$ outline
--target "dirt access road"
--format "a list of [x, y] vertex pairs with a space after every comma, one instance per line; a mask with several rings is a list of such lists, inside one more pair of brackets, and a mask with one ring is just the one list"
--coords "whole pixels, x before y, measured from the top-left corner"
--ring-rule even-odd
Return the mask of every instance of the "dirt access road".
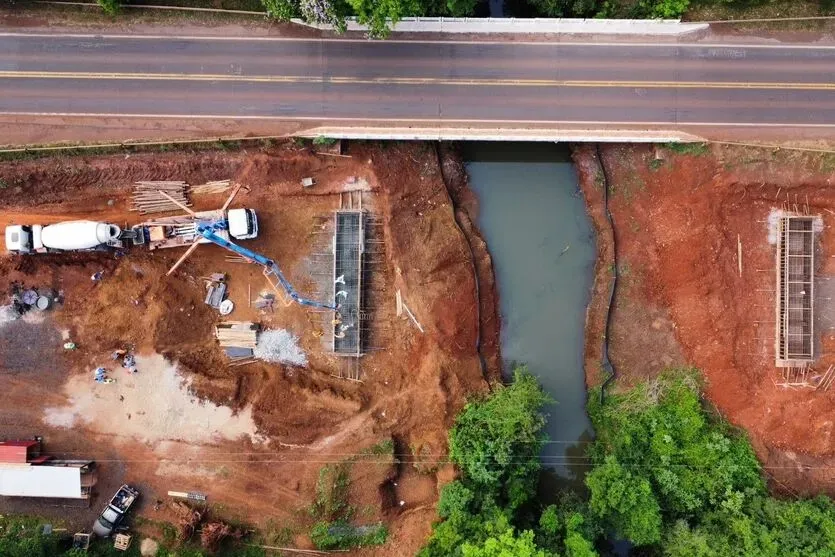
[[[170, 511], [152, 509], [169, 489], [202, 491], [228, 515], [254, 523], [288, 526], [303, 547], [317, 474], [322, 465], [340, 462], [382, 441], [392, 439], [401, 464], [393, 469], [390, 461], [355, 463], [351, 505], [363, 510], [362, 522], [386, 521], [392, 530], [392, 541], [377, 554], [414, 554], [430, 530], [439, 482], [450, 477], [443, 464], [447, 429], [468, 395], [487, 389], [476, 347], [478, 331], [473, 253], [455, 220], [453, 207], [434, 146], [421, 144], [351, 145], [347, 157], [324, 156], [290, 143], [257, 149], [41, 159], [0, 164], [2, 225], [88, 218], [133, 225], [140, 218], [128, 210], [130, 187], [135, 180], [178, 179], [193, 184], [228, 178], [251, 189], [238, 195], [233, 206], [253, 207], [258, 211], [261, 233], [246, 246], [275, 258], [300, 293], [328, 292], [330, 265], [320, 261], [331, 235], [325, 230], [347, 189], [380, 221], [385, 245], [374, 267], [372, 351], [358, 362], [361, 383], [335, 377], [357, 363], [330, 356], [321, 330], [329, 321], [294, 304], [266, 314], [247, 307], [246, 298], [267, 286], [257, 267], [226, 261], [228, 253], [214, 246], [201, 246], [171, 278], [163, 275], [182, 251], [148, 252], [132, 248], [123, 258], [107, 254], [54, 254], [25, 257], [0, 256], [0, 305], [8, 303], [7, 291], [15, 284], [61, 290], [65, 301], [56, 310], [0, 324], [0, 388], [5, 394], [0, 419], [3, 437], [44, 436], [48, 453], [96, 460], [100, 465], [98, 490], [89, 510], [71, 512], [77, 527], [83, 527], [120, 482], [133, 482], [144, 492], [140, 515], [156, 521], [171, 520]], [[212, 336], [212, 327], [221, 318], [205, 304], [202, 277], [214, 272], [227, 272], [235, 320], [257, 320], [268, 328], [284, 328], [296, 334], [309, 363], [304, 367], [260, 363], [230, 368]], [[133, 344], [140, 358], [136, 377], [112, 365], [111, 351]], [[65, 509], [24, 502], [3, 501], [1, 509], [65, 516]], [[398, 288], [426, 332], [394, 316], [394, 291]], [[116, 384], [94, 384], [91, 371], [100, 364], [110, 368]], [[225, 195], [194, 197], [195, 210], [217, 208]], [[314, 176], [317, 186], [302, 190], [300, 179]], [[62, 351], [65, 338], [78, 343], [77, 351]], [[89, 277], [102, 270], [105, 279], [96, 286]], [[447, 166], [460, 169], [460, 163], [452, 159]]]
[[[778, 386], [783, 377], [774, 364], [775, 312], [775, 247], [769, 243], [769, 214], [779, 208], [821, 216], [824, 230], [817, 237], [816, 306], [820, 356], [808, 377], [819, 377], [835, 360], [832, 289], [835, 272], [835, 240], [833, 236], [835, 159], [830, 155], [721, 146], [691, 148], [692, 154], [679, 154], [666, 148], [649, 146], [603, 145], [601, 153], [610, 177], [610, 206], [617, 232], [620, 282], [610, 340], [613, 361], [619, 373], [619, 389], [655, 375], [666, 367], [695, 365], [704, 373], [707, 397], [729, 421], [747, 431], [775, 488], [793, 493], [835, 492], [835, 443], [832, 412], [835, 392]], [[598, 234], [599, 255], [594, 295], [587, 322], [586, 371], [589, 384], [598, 385], [604, 308], [611, 271], [611, 232], [603, 213], [602, 196], [603, 178], [594, 148], [584, 145], [573, 152], [583, 187]], [[738, 240], [742, 246], [742, 274], [737, 261]]]

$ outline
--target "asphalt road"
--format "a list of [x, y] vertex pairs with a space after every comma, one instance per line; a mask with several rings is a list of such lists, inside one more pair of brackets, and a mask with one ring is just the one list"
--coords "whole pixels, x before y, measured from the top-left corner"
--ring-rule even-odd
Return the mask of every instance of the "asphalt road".
[[227, 117], [259, 117], [315, 120], [321, 122], [430, 122], [436, 125], [608, 124], [625, 124], [672, 129], [689, 126], [798, 127], [835, 128], [835, 47], [796, 45], [625, 44], [425, 42], [376, 42], [345, 40], [187, 38], [122, 36], [75, 36], [0, 34], [0, 114], [117, 115]]

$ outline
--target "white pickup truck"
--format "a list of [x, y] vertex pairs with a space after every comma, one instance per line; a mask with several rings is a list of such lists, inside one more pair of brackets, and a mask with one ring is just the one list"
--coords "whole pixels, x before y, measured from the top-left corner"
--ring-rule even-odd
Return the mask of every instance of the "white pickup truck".
[[140, 496], [139, 491], [127, 485], [123, 485], [112, 498], [93, 525], [93, 533], [104, 538], [109, 537], [122, 521], [130, 508]]

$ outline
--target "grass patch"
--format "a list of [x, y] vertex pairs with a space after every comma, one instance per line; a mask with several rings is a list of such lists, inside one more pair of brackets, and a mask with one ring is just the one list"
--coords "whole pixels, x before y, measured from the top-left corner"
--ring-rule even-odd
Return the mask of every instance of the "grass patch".
[[163, 538], [163, 543], [166, 545], [173, 545], [177, 540], [178, 533], [176, 527], [170, 523], [166, 522], [159, 523], [159, 525]]
[[[351, 483], [350, 475], [354, 462], [361, 462], [368, 457], [367, 466], [379, 460], [370, 457], [388, 456], [388, 461], [378, 463], [389, 467], [393, 460], [395, 446], [393, 439], [387, 438], [369, 447], [362, 449], [359, 454], [334, 465], [327, 465], [320, 469], [315, 491], [315, 499], [309, 508], [309, 513], [316, 521], [310, 532], [310, 537], [317, 549], [324, 550], [345, 550], [383, 544], [388, 538], [388, 529], [384, 524], [360, 525], [350, 524], [357, 510], [348, 502]], [[376, 508], [372, 505], [367, 505], [362, 508], [362, 515], [367, 518], [374, 515]]]
[[631, 199], [636, 191], [644, 190], [646, 185], [640, 175], [636, 166], [635, 148], [631, 147], [618, 148], [616, 162], [620, 168], [616, 178], [610, 176], [609, 187], [609, 195], [613, 197], [620, 194], [627, 201]]
[[216, 150], [227, 152], [241, 150], [246, 148], [265, 149], [273, 147], [282, 141], [281, 139], [247, 139], [229, 140], [208, 139], [179, 143], [175, 142], [167, 143], [134, 144], [84, 145], [70, 145], [61, 148], [47, 149], [38, 148], [47, 146], [34, 146], [12, 151], [0, 152], [0, 162], [31, 160], [50, 157], [100, 156], [168, 152], [189, 152], [193, 153]]
[[320, 471], [316, 486], [316, 497], [309, 510], [311, 516], [316, 519], [330, 521], [349, 520], [355, 511], [348, 503], [348, 497], [350, 486], [350, 477], [351, 463], [343, 462], [338, 464], [324, 466]]
[[388, 535], [388, 528], [382, 523], [365, 526], [354, 526], [344, 521], [337, 521], [333, 522], [319, 522], [312, 528], [310, 538], [318, 550], [345, 550], [375, 545], [381, 545], [386, 542]]
[[[826, 173], [830, 173], [835, 172], [835, 154], [826, 153], [820, 156], [820, 168], [821, 172]], [[3, 187], [1, 182], [0, 187]]]
[[594, 183], [595, 187], [599, 190], [603, 190], [605, 183], [605, 178], [604, 174], [602, 170], [598, 169], [595, 174], [594, 179]]
[[663, 159], [653, 158], [649, 160], [648, 166], [651, 171], [656, 171], [663, 167], [665, 162]]
[[665, 148], [678, 154], [686, 155], [701, 156], [709, 153], [710, 148], [708, 143], [687, 143], [671, 142], [663, 144]]
[[361, 454], [364, 455], [392, 455], [394, 451], [394, 443], [392, 439], [388, 438], [370, 447], [362, 449]]
[[265, 545], [280, 546], [289, 546], [293, 541], [295, 534], [295, 530], [287, 526], [280, 526], [276, 524], [274, 520], [270, 519], [266, 524], [262, 534]]

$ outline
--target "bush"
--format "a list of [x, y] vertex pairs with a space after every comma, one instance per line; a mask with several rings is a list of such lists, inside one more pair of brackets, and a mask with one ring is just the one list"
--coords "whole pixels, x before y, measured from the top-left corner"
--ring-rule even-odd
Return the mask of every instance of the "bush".
[[488, 399], [467, 404], [457, 419], [450, 433], [450, 460], [459, 466], [466, 481], [474, 485], [474, 490], [495, 495], [499, 503], [506, 504], [512, 509], [524, 504], [535, 492], [540, 466], [538, 456], [545, 441], [542, 431], [545, 424], [545, 415], [541, 412], [542, 407], [551, 400], [523, 365], [514, 371], [514, 382], [509, 386], [500, 388]]
[[121, 5], [119, 0], [97, 0], [97, 2], [101, 7], [104, 12], [109, 15], [117, 15], [121, 9]]
[[310, 509], [310, 513], [314, 518], [330, 521], [350, 519], [353, 514], [353, 509], [348, 503], [348, 494], [350, 487], [350, 463], [340, 463], [335, 465], [327, 465], [320, 469], [316, 487], [316, 497]]
[[386, 542], [388, 535], [388, 528], [382, 524], [367, 526], [355, 526], [345, 521], [323, 522], [316, 523], [310, 532], [311, 539], [318, 550], [345, 550], [375, 545], [381, 545]]

